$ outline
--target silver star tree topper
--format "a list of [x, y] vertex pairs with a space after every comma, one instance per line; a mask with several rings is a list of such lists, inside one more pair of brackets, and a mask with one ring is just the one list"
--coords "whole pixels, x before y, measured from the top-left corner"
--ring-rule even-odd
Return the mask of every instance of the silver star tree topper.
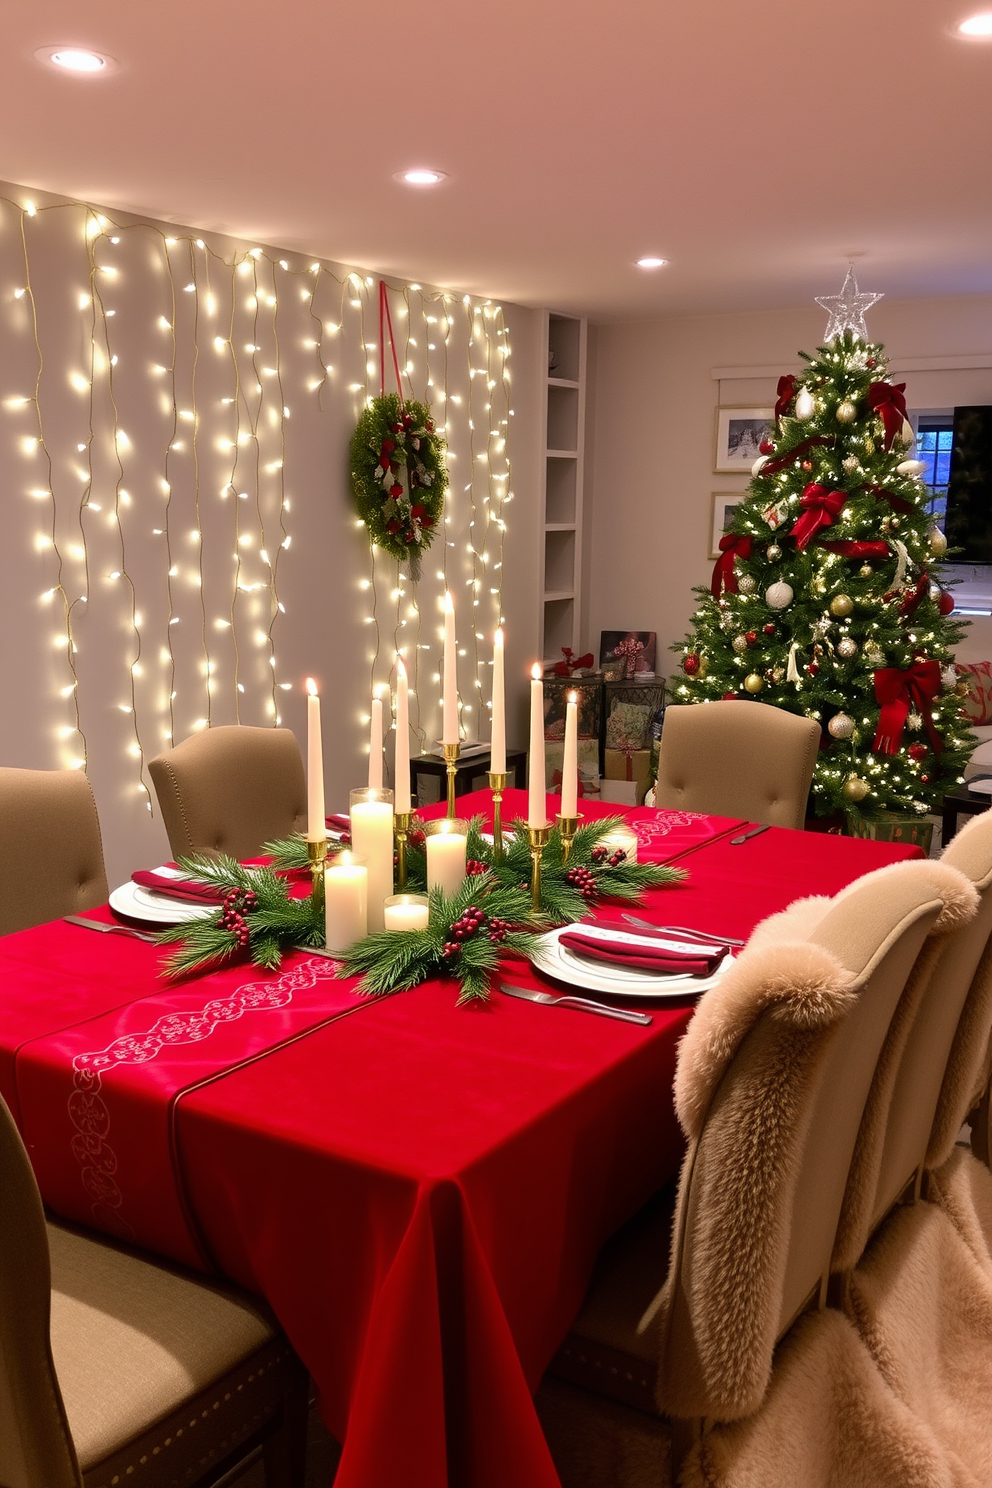
[[826, 341], [832, 341], [849, 329], [858, 337], [865, 341], [869, 339], [864, 317], [867, 310], [884, 296], [879, 293], [860, 293], [852, 264], [849, 268], [840, 294], [832, 297], [815, 297], [815, 302], [829, 312], [829, 319], [825, 334]]

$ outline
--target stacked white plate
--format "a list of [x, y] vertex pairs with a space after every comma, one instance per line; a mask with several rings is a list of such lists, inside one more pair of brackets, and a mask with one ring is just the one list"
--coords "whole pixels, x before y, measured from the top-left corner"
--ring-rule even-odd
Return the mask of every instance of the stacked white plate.
[[698, 943], [641, 936], [611, 927], [583, 924], [558, 927], [541, 938], [532, 957], [534, 964], [540, 971], [568, 985], [624, 997], [674, 998], [701, 993], [713, 985], [731, 966], [733, 958], [729, 953], [709, 977], [698, 977], [626, 967], [588, 958], [561, 945], [561, 936], [579, 928], [584, 936], [610, 943], [620, 942], [633, 947], [667, 948], [687, 954], [704, 950]]
[[[112, 891], [109, 897], [110, 907], [117, 913], [129, 919], [167, 926], [207, 917], [220, 906], [179, 899], [140, 886], [128, 881]], [[166, 877], [181, 879], [186, 876], [178, 869], [164, 865], [152, 871]]]

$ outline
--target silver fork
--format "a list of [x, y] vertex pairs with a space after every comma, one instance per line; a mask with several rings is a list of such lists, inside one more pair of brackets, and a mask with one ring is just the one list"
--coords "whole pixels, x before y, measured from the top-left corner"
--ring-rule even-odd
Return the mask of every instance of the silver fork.
[[571, 995], [557, 995], [500, 981], [499, 985], [501, 990], [508, 995], [544, 1005], [560, 1005], [644, 1026], [653, 1023], [652, 1016], [614, 1007], [591, 1000]]
[[624, 911], [621, 917], [628, 922], [639, 927], [660, 934], [678, 934], [719, 945], [725, 945], [741, 947], [746, 943], [742, 940], [730, 937], [715, 935], [703, 931], [672, 925], [658, 925]]

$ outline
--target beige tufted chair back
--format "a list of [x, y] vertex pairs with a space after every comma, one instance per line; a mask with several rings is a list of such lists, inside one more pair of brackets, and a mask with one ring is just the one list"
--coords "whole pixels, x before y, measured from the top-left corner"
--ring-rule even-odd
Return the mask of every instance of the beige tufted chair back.
[[818, 722], [769, 705], [739, 701], [721, 701], [703, 704], [670, 706], [666, 709], [655, 792], [655, 807], [735, 817], [776, 826], [802, 829], [821, 732]]
[[80, 770], [46, 771], [4, 767], [0, 769], [0, 934], [5, 934], [96, 906], [108, 900], [108, 888], [99, 822], [92, 789], [86, 775]]
[[301, 754], [295, 735], [288, 729], [229, 725], [212, 727], [194, 735], [148, 763], [173, 855], [224, 854], [243, 859], [257, 855], [266, 841], [283, 838], [306, 828], [306, 788]]

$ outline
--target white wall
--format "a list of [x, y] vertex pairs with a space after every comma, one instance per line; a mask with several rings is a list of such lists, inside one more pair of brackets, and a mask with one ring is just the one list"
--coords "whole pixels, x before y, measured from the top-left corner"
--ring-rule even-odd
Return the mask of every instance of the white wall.
[[[371, 557], [351, 504], [347, 445], [367, 392], [377, 393], [377, 281], [347, 280], [348, 270], [265, 248], [149, 222], [0, 186], [0, 696], [0, 764], [36, 768], [65, 768], [85, 755], [99, 810], [111, 883], [167, 854], [145, 762], [202, 721], [272, 724], [275, 713], [301, 736], [304, 678], [312, 673], [322, 684], [327, 809], [339, 809], [367, 771], [367, 739], [361, 723], [373, 684], [389, 683], [396, 646], [406, 642], [420, 663], [412, 720], [429, 748], [438, 735], [439, 603], [446, 582], [456, 596], [464, 735], [486, 738], [492, 630], [502, 607], [507, 631], [510, 745], [523, 742], [527, 663], [536, 651], [539, 312], [492, 305], [390, 280], [401, 363], [409, 356], [413, 391], [449, 424], [451, 517], [427, 558], [419, 590], [397, 595], [396, 563]], [[506, 431], [511, 475], [502, 553], [497, 525], [500, 427]], [[502, 315], [510, 333], [509, 387], [500, 376], [497, 326]], [[254, 591], [236, 590], [235, 552]], [[450, 316], [448, 335], [424, 320], [428, 313]], [[261, 549], [279, 563], [275, 588]]]
[[[659, 672], [670, 672], [672, 659], [666, 648], [684, 638], [693, 607], [692, 587], [708, 583], [713, 568], [709, 555], [712, 492], [743, 492], [747, 482], [739, 476], [713, 474], [716, 410], [720, 403], [771, 406], [778, 374], [797, 370], [799, 348], [813, 352], [822, 339], [826, 317], [817, 305], [802, 310], [657, 320], [590, 328], [590, 390], [583, 645], [597, 650], [602, 629], [636, 628], [658, 632]], [[897, 380], [906, 382], [909, 407], [951, 406], [966, 402], [992, 403], [992, 295], [905, 302], [882, 300], [868, 313], [869, 334], [885, 345]], [[939, 368], [943, 359], [984, 364], [948, 371]], [[717, 381], [712, 373], [733, 368], [747, 375]]]

